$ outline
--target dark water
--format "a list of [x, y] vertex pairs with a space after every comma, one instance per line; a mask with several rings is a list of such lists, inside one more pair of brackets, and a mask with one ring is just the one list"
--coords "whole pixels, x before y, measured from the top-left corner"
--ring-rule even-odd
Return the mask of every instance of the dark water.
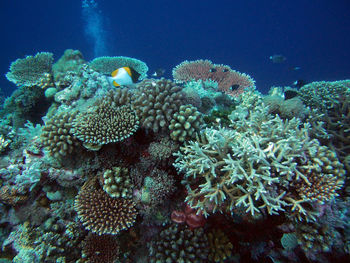
[[[259, 91], [266, 91], [271, 85], [289, 85], [297, 79], [304, 79], [308, 81], [325, 80], [335, 80], [349, 78], [350, 72], [350, 33], [350, 20], [348, 14], [350, 7], [350, 2], [346, 0], [329, 1], [325, 0], [315, 0], [305, 1], [301, 0], [289, 1], [272, 0], [266, 1], [255, 0], [243, 1], [222, 0], [214, 1], [176, 0], [154, 1], [117, 1], [97, 0], [98, 7], [83, 8], [81, 1], [62, 0], [58, 1], [31, 1], [18, 0], [14, 1], [1, 1], [0, 6], [1, 44], [0, 61], [0, 87], [9, 95], [16, 87], [4, 78], [11, 62], [26, 55], [33, 55], [40, 51], [53, 52], [57, 60], [62, 54], [64, 50], [69, 48], [81, 50], [87, 60], [103, 55], [114, 56], [128, 56], [140, 59], [146, 62], [151, 70], [161, 67], [166, 69], [166, 76], [170, 77], [172, 68], [184, 60], [209, 59], [218, 64], [225, 64], [236, 70], [250, 74], [256, 81]], [[282, 64], [272, 64], [268, 57], [275, 54], [281, 54], [288, 59]], [[300, 67], [300, 70], [292, 70], [293, 67]], [[90, 39], [86, 32], [90, 31]]]

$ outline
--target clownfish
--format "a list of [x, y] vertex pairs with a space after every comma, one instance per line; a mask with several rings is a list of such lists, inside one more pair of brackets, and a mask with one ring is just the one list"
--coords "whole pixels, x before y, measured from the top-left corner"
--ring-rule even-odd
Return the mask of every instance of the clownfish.
[[123, 85], [129, 85], [137, 82], [139, 77], [140, 77], [140, 74], [132, 68], [130, 67], [122, 67], [117, 69], [111, 73], [111, 77], [108, 78], [115, 87], [119, 87]]

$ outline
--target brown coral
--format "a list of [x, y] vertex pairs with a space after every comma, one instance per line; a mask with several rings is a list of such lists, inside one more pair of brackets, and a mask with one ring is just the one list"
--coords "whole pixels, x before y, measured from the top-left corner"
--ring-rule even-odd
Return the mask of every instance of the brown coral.
[[82, 257], [88, 261], [86, 262], [93, 263], [102, 263], [100, 262], [109, 263], [113, 263], [117, 259], [120, 252], [119, 246], [117, 241], [114, 236], [106, 235], [101, 236], [93, 234], [89, 234], [83, 242]]
[[182, 103], [182, 99], [183, 95], [181, 91], [181, 87], [177, 86], [176, 84], [169, 80], [163, 79], [158, 80], [152, 79], [148, 79], [143, 81], [139, 84], [138, 91], [135, 95], [135, 101], [134, 103], [136, 111], [144, 128], [153, 130], [155, 132], [162, 130], [166, 130], [169, 125], [174, 113], [178, 111], [179, 108]]
[[75, 208], [78, 214], [80, 220], [86, 228], [92, 232], [100, 235], [105, 234], [117, 234], [122, 230], [127, 229], [133, 225], [135, 221], [137, 213], [135, 207], [135, 205], [132, 201], [121, 198], [112, 198], [98, 185], [97, 178], [88, 181], [84, 184], [75, 200]]
[[76, 113], [74, 110], [69, 112], [63, 112], [56, 114], [47, 121], [46, 122], [41, 135], [41, 139], [45, 148], [50, 152], [50, 154], [57, 158], [64, 156], [68, 154], [72, 153], [75, 147], [79, 145], [79, 141], [75, 138], [71, 132], [72, 125], [72, 121], [74, 120]]
[[121, 141], [129, 137], [137, 130], [139, 122], [135, 113], [131, 107], [126, 105], [124, 106], [117, 107], [113, 104], [109, 104], [108, 101], [103, 101], [100, 105], [91, 107], [89, 107], [87, 111], [81, 112], [76, 118], [73, 123], [73, 134], [79, 139], [84, 142], [84, 147], [88, 144], [97, 145], [101, 145]]

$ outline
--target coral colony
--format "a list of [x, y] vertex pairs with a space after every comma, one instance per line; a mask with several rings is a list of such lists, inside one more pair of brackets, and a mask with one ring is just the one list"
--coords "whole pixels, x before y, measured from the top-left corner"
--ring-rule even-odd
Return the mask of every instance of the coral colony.
[[[208, 60], [184, 61], [173, 69], [173, 80], [147, 78], [147, 64], [137, 59], [126, 57], [98, 57], [88, 63], [78, 50], [68, 50], [54, 63], [53, 53], [44, 52], [18, 59], [12, 63], [6, 77], [19, 88], [2, 104], [0, 119], [0, 155], [1, 262], [90, 262], [94, 263], [133, 262], [147, 263], [234, 262], [343, 262], [349, 258], [350, 248], [349, 208], [350, 196], [349, 180], [350, 164], [350, 81], [313, 82], [297, 90], [290, 87], [272, 87], [268, 95], [258, 93], [253, 78], [223, 65], [217, 65]], [[110, 80], [113, 71], [113, 81], [127, 81], [132, 84], [115, 87]], [[137, 72], [137, 82], [131, 75]]]

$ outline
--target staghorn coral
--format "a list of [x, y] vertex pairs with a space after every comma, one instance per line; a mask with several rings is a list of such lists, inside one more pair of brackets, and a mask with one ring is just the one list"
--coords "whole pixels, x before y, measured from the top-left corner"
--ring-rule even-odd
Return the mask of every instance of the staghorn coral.
[[232, 255], [233, 246], [224, 232], [219, 229], [212, 229], [207, 235], [210, 249], [209, 258], [212, 262], [223, 262]]
[[189, 262], [197, 263], [204, 262], [208, 258], [209, 250], [209, 246], [207, 237], [204, 232], [203, 228], [198, 228], [192, 231], [183, 225], [176, 224], [172, 225], [160, 232], [159, 239], [151, 244], [149, 248], [149, 263], [168, 262], [166, 263]]
[[104, 191], [114, 198], [119, 198], [119, 197], [128, 199], [132, 198], [132, 187], [131, 180], [128, 169], [123, 167], [112, 167], [114, 168], [105, 170], [101, 176], [102, 185]]
[[119, 246], [117, 241], [114, 236], [106, 235], [101, 236], [93, 234], [89, 234], [83, 241], [82, 250], [82, 258], [90, 263], [114, 263], [118, 257], [120, 252]]
[[76, 139], [71, 131], [72, 127], [72, 123], [76, 115], [76, 111], [69, 111], [65, 112], [61, 112], [56, 114], [46, 121], [42, 129], [41, 139], [44, 147], [48, 150], [50, 154], [56, 158], [60, 158], [67, 155], [72, 153], [76, 147], [80, 145], [78, 140]]
[[53, 54], [48, 52], [41, 52], [33, 56], [28, 56], [23, 59], [18, 59], [10, 64], [10, 71], [6, 74], [6, 78], [10, 81], [14, 83], [18, 86], [32, 87], [35, 86], [42, 86], [46, 83], [51, 82], [51, 72], [53, 60]]
[[218, 89], [225, 93], [235, 97], [239, 95], [245, 91], [245, 88], [251, 87], [255, 87], [255, 82], [249, 75], [233, 70], [228, 66], [219, 64], [214, 64], [209, 60], [197, 60], [195, 61], [185, 61], [175, 67], [172, 72], [175, 82], [180, 83], [202, 80], [202, 81], [206, 81], [210, 80], [216, 82], [218, 85]]
[[[310, 139], [308, 135], [309, 125], [302, 126], [299, 119], [283, 120], [278, 116], [268, 115], [268, 109], [262, 103], [251, 110], [239, 106], [230, 114], [231, 128], [204, 129], [197, 140], [188, 142], [175, 154], [177, 158], [174, 165], [180, 172], [184, 170], [188, 194], [186, 199], [193, 208], [199, 208], [206, 216], [210, 212], [221, 211], [226, 209], [233, 210], [236, 206], [243, 207], [253, 216], [266, 209], [269, 214], [277, 214], [286, 210], [300, 219], [305, 216], [308, 220], [313, 218], [313, 213], [304, 207], [305, 203], [312, 204], [312, 201], [329, 201], [337, 195], [335, 191], [340, 189], [343, 183], [345, 171], [333, 152], [326, 148], [321, 147], [318, 141]], [[306, 184], [310, 187], [303, 189], [314, 192], [296, 194], [295, 188], [296, 184]], [[318, 177], [329, 177], [321, 183], [314, 179], [314, 169], [319, 172]], [[325, 191], [318, 192], [319, 187]]]
[[111, 198], [99, 185], [95, 177], [84, 184], [75, 200], [75, 208], [78, 214], [79, 219], [88, 230], [99, 235], [108, 234], [116, 235], [121, 231], [130, 227], [134, 224], [137, 214], [134, 203], [130, 200], [127, 200], [123, 198]]
[[158, 131], [167, 129], [174, 113], [178, 112], [183, 95], [179, 86], [169, 80], [163, 78], [159, 80], [151, 79], [147, 79], [138, 84], [138, 90], [135, 94], [134, 99], [134, 106], [141, 123], [142, 127], [152, 130], [157, 133]]
[[201, 114], [196, 108], [191, 105], [181, 105], [178, 112], [174, 113], [173, 118], [170, 122], [169, 128], [170, 132], [170, 136], [174, 141], [178, 141], [183, 142], [187, 140], [195, 137], [197, 133], [200, 129], [203, 124], [203, 119]]
[[137, 59], [128, 57], [120, 56], [116, 57], [100, 57], [96, 58], [89, 63], [89, 66], [98, 72], [103, 73], [101, 74], [109, 75], [115, 70], [122, 67], [130, 67], [132, 68], [140, 74], [140, 78], [139, 79], [141, 80], [147, 77], [148, 66], [143, 62]]
[[131, 107], [126, 105], [117, 107], [113, 104], [111, 104], [107, 101], [103, 101], [97, 106], [91, 106], [85, 111], [79, 113], [73, 122], [73, 133], [77, 138], [83, 142], [85, 147], [89, 149], [93, 149], [91, 146], [101, 146], [101, 145], [121, 141], [129, 137], [137, 130], [139, 122], [135, 113]]

